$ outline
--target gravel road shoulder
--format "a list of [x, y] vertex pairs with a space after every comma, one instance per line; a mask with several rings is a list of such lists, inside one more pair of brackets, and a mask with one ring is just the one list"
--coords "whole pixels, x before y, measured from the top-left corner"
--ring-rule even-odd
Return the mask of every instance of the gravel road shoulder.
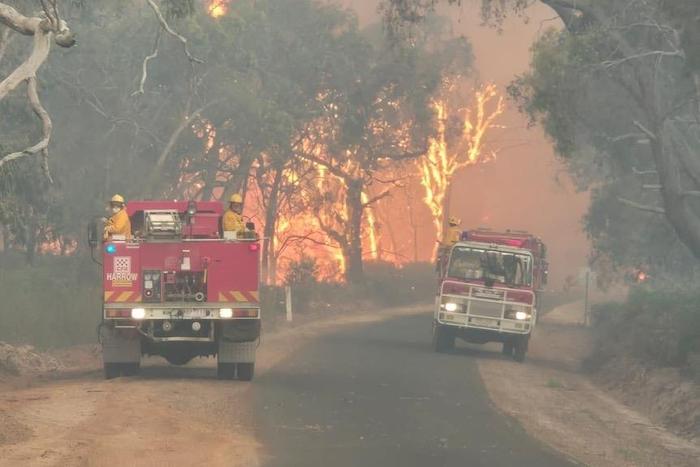
[[588, 466], [696, 466], [700, 457], [700, 446], [677, 436], [652, 422], [646, 417], [621, 403], [580, 372], [580, 363], [590, 350], [592, 343], [589, 331], [581, 325], [583, 308], [580, 302], [558, 307], [541, 319], [532, 339], [526, 363], [518, 364], [500, 355], [498, 345], [470, 349], [478, 357], [480, 374], [495, 406], [504, 413], [517, 419], [531, 435]]

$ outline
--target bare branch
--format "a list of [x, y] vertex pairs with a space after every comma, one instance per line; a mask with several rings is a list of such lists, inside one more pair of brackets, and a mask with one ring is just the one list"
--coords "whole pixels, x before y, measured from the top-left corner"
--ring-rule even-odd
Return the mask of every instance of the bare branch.
[[658, 172], [655, 170], [638, 170], [637, 168], [633, 167], [632, 169], [634, 174], [637, 175], [643, 176], [644, 175], [658, 175]]
[[12, 31], [9, 27], [3, 27], [0, 33], [0, 62], [2, 61], [8, 47], [11, 41], [13, 36], [11, 35]]
[[50, 34], [39, 28], [37, 22], [37, 29], [34, 35], [34, 44], [32, 52], [28, 58], [13, 71], [10, 75], [0, 82], [0, 100], [1, 100], [23, 82], [30, 78], [35, 77], [38, 69], [45, 61], [48, 56], [50, 49]]
[[663, 208], [655, 206], [644, 205], [624, 198], [618, 197], [618, 201], [623, 204], [636, 209], [647, 212], [651, 212], [659, 214], [665, 214], [665, 210]]
[[[27, 98], [32, 109], [42, 123], [42, 139], [34, 145], [21, 151], [13, 153], [0, 157], [0, 167], [11, 161], [24, 157], [38, 154], [42, 155], [42, 165], [47, 178], [51, 182], [48, 164], [48, 148], [52, 131], [52, 123], [48, 113], [41, 103], [37, 89], [36, 73], [48, 57], [52, 36], [60, 47], [70, 47], [75, 44], [75, 38], [65, 22], [60, 20], [54, 0], [50, 0], [50, 4], [53, 8], [53, 14], [48, 10], [48, 6], [43, 1], [42, 3], [48, 18], [26, 17], [4, 3], [0, 3], [0, 24], [22, 34], [34, 37], [32, 50], [28, 58], [10, 73], [4, 80], [0, 81], [0, 100], [4, 99], [9, 93], [13, 91], [22, 83], [27, 83]], [[0, 58], [4, 52], [8, 35], [4, 30]]]
[[48, 113], [42, 105], [38, 96], [36, 78], [31, 77], [27, 79], [27, 96], [33, 111], [38, 116], [42, 123], [43, 131], [43, 137], [38, 143], [21, 151], [9, 154], [0, 159], [0, 167], [9, 162], [24, 157], [41, 153], [43, 157], [43, 168], [48, 179], [51, 181], [51, 177], [48, 168], [48, 143], [49, 145], [52, 129], [52, 123]]
[[650, 130], [646, 128], [643, 124], [637, 121], [634, 121], [633, 124], [644, 133], [652, 140], [657, 140], [657, 135]]
[[362, 202], [362, 207], [365, 208], [389, 196], [390, 196], [391, 191], [392, 190], [388, 189], [387, 190], [363, 203]]
[[656, 57], [660, 58], [667, 57], [673, 57], [684, 58], [683, 53], [679, 51], [665, 51], [658, 50], [654, 51], [650, 51], [629, 56], [620, 59], [614, 60], [605, 61], [600, 64], [606, 68], [611, 68], [625, 63], [634, 60], [636, 60], [648, 57]]
[[192, 62], [201, 64], [204, 61], [193, 56], [190, 52], [188, 47], [188, 43], [187, 39], [172, 29], [164, 17], [160, 9], [154, 1], [155, 0], [147, 0], [147, 1], [153, 10], [159, 22], [164, 30], [169, 34], [181, 42], [183, 46], [184, 51], [189, 60]]
[[145, 57], [142, 66], [142, 74], [140, 82], [139, 89], [132, 94], [132, 96], [141, 95], [145, 93], [144, 89], [145, 83], [148, 77], [148, 63], [157, 57], [159, 53], [159, 47], [161, 35], [160, 33], [160, 29], [158, 29], [154, 46], [151, 54]]
[[636, 141], [642, 143], [640, 142], [648, 143], [646, 134], [640, 133], [634, 132], [636, 133], [630, 133], [613, 137], [609, 137], [610, 142], [615, 143], [632, 139]]

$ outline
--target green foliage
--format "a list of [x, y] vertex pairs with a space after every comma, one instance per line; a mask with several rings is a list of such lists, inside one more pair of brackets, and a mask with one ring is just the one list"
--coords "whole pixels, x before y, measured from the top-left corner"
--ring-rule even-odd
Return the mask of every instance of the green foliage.
[[0, 253], [0, 301], [0, 340], [12, 343], [28, 343], [44, 348], [96, 342], [96, 328], [101, 316], [101, 292], [98, 266], [85, 257], [52, 257], [40, 258], [34, 267], [25, 265], [23, 259], [6, 253]]
[[689, 355], [700, 353], [700, 295], [696, 292], [686, 292], [677, 289], [655, 290], [636, 288], [631, 292], [627, 303], [611, 303], [594, 306], [592, 311], [596, 335], [596, 350], [586, 363], [593, 370], [615, 356], [627, 356], [645, 361], [653, 365], [683, 367], [688, 364]]
[[[646, 57], [643, 53], [667, 48], [667, 29], [648, 28], [648, 18], [666, 24], [658, 2], [635, 2], [635, 9], [627, 9], [618, 2], [600, 2], [597, 10], [604, 13], [594, 17], [584, 13], [585, 19], [566, 30], [548, 31], [533, 47], [532, 68], [511, 86], [510, 93], [533, 120], [542, 124], [580, 189], [592, 189], [591, 209], [585, 219], [585, 226], [594, 247], [594, 257], [605, 256], [617, 268], [647, 266], [657, 278], [671, 273], [681, 278], [695, 277], [698, 269], [697, 261], [679, 239], [669, 219], [631, 208], [619, 200], [632, 200], [643, 205], [654, 206], [662, 203], [659, 192], [643, 186], [659, 184], [659, 177], [653, 173], [658, 163], [650, 149], [650, 141], [634, 122], [655, 126], [661, 119], [693, 119], [688, 99], [694, 88], [682, 60]], [[667, 151], [679, 150], [677, 146], [688, 144], [688, 150], [699, 144], [691, 131], [671, 129], [664, 137]], [[646, 175], [638, 176], [637, 171], [646, 171]], [[671, 9], [672, 14], [679, 15], [679, 10]]]

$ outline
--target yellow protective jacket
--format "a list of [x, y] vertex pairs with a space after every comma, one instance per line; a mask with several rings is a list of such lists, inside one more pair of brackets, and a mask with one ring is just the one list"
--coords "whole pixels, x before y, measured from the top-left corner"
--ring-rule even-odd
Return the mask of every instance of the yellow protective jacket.
[[443, 239], [440, 246], [447, 248], [452, 246], [460, 241], [461, 233], [461, 229], [457, 226], [450, 226], [445, 232]]
[[127, 240], [131, 239], [131, 222], [125, 209], [121, 209], [120, 211], [110, 217], [107, 222], [104, 229], [104, 240], [110, 240], [115, 235], [124, 236]]
[[227, 210], [224, 215], [222, 222], [223, 230], [226, 231], [242, 232], [245, 231], [245, 223], [241, 214], [236, 213], [231, 210]]

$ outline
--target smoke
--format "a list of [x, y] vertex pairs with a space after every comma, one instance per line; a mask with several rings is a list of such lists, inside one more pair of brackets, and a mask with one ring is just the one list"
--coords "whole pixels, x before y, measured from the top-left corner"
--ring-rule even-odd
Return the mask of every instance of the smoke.
[[[552, 146], [540, 128], [528, 128], [527, 118], [510, 105], [499, 121], [508, 129], [500, 133], [496, 146], [499, 151], [498, 158], [490, 163], [469, 167], [457, 174], [453, 186], [450, 214], [462, 218], [462, 227], [469, 228], [481, 226], [497, 229], [520, 229], [530, 231], [542, 237], [549, 247], [553, 287], [559, 287], [567, 276], [577, 276], [579, 270], [586, 265], [590, 247], [580, 221], [590, 205], [588, 193], [577, 193], [563, 166], [555, 157]], [[540, 34], [549, 28], [559, 26], [552, 11], [542, 5], [528, 9], [526, 18], [513, 17], [506, 20], [501, 31], [482, 25], [477, 1], [467, 2], [461, 7], [439, 7], [439, 14], [451, 18], [455, 33], [467, 37], [472, 43], [479, 82], [495, 82], [503, 90], [517, 75], [528, 70], [530, 59], [530, 48]], [[362, 25], [382, 20], [377, 13], [378, 0], [345, 0], [340, 3], [356, 11]], [[421, 251], [432, 250], [434, 239], [430, 239], [428, 233], [432, 227], [430, 218], [421, 218], [418, 224], [423, 224]]]

